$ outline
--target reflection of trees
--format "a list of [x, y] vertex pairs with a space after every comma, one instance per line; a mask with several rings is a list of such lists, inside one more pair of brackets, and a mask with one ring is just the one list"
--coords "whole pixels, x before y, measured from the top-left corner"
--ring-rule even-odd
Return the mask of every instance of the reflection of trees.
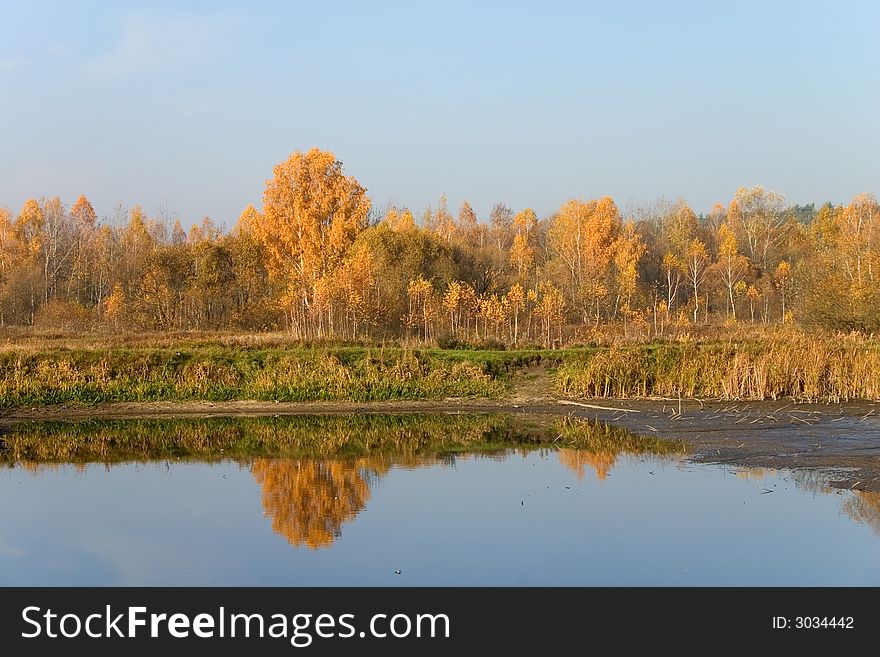
[[[364, 509], [371, 495], [371, 489], [392, 466], [410, 469], [435, 465], [453, 465], [456, 461], [474, 455], [452, 454], [427, 455], [413, 454], [377, 454], [354, 458], [324, 459], [255, 459], [250, 462], [251, 471], [262, 490], [262, 503], [266, 514], [272, 518], [272, 529], [286, 538], [295, 548], [305, 545], [313, 549], [328, 547], [342, 534], [342, 525], [352, 520]], [[484, 458], [504, 459], [510, 451], [480, 455]]]
[[[76, 473], [81, 474], [86, 472], [88, 464], [82, 463], [63, 464], [51, 463], [28, 462], [24, 462], [19, 464], [23, 469], [35, 475], [47, 470], [57, 470], [63, 467], [72, 467]], [[109, 471], [109, 466], [105, 466], [105, 470]]]
[[605, 479], [616, 462], [616, 454], [609, 452], [590, 452], [585, 450], [569, 449], [559, 449], [559, 456], [560, 462], [574, 472], [577, 476], [579, 480], [583, 478], [585, 473], [585, 466], [589, 466], [595, 470], [597, 478], [601, 480]]
[[[685, 452], [683, 443], [629, 433], [620, 427], [569, 417], [556, 421], [550, 430], [539, 423], [524, 426], [519, 417], [471, 415], [293, 416], [250, 418], [220, 418], [24, 423], [0, 437], [0, 466], [25, 469], [33, 474], [71, 466], [81, 473], [92, 463], [102, 463], [107, 470], [117, 463], [198, 461], [209, 462], [232, 460], [248, 465], [263, 490], [263, 504], [276, 532], [283, 533], [293, 546], [306, 545], [314, 549], [328, 545], [341, 534], [342, 525], [356, 516], [370, 499], [370, 487], [393, 466], [413, 468], [440, 463], [452, 465], [469, 451], [481, 452], [483, 458], [503, 459], [513, 452], [527, 454], [536, 449], [558, 450], [560, 462], [582, 479], [588, 465], [600, 480], [607, 478], [620, 454], [678, 458]], [[804, 469], [788, 474], [801, 491], [843, 493], [842, 511], [856, 522], [867, 524], [880, 534], [880, 492], [848, 491], [830, 487], [826, 471]], [[742, 468], [736, 475], [751, 480], [781, 474], [773, 469]], [[341, 453], [361, 456], [334, 458]]]
[[370, 485], [388, 469], [384, 464], [378, 469], [367, 457], [358, 459], [318, 460], [255, 459], [251, 467], [252, 473], [262, 488], [262, 502], [267, 513], [272, 519], [273, 530], [283, 535], [294, 546], [306, 545], [313, 549], [329, 546], [340, 535], [343, 523], [354, 518], [364, 507], [371, 494]]
[[857, 522], [866, 524], [872, 528], [876, 533], [880, 534], [880, 492], [860, 490], [855, 490], [853, 495], [844, 500], [842, 507], [843, 512], [848, 516]]
[[340, 535], [344, 523], [356, 517], [370, 499], [372, 486], [394, 466], [413, 468], [431, 465], [439, 461], [453, 462], [455, 458], [448, 455], [442, 459], [430, 456], [398, 454], [393, 457], [381, 454], [347, 459], [256, 459], [251, 462], [251, 471], [262, 490], [262, 502], [266, 512], [272, 519], [272, 530], [282, 535], [295, 547], [303, 545], [316, 549], [329, 546]]
[[78, 422], [44, 422], [22, 423], [0, 437], [0, 466], [29, 462], [83, 463], [100, 462], [108, 463], [189, 458], [207, 461], [257, 457], [317, 458], [347, 454], [402, 453], [458, 451], [467, 448], [508, 447], [551, 440], [554, 436], [504, 415], [459, 414], [453, 415], [366, 415], [184, 418], [180, 419], [93, 420]]
[[734, 475], [738, 478], [747, 480], [762, 481], [769, 476], [771, 477], [777, 475], [777, 470], [772, 468], [756, 467], [744, 467], [736, 470]]
[[680, 457], [687, 450], [682, 442], [631, 433], [624, 428], [592, 420], [588, 420], [572, 417], [567, 417], [559, 419], [554, 426], [557, 437], [570, 447], [559, 447], [559, 458], [561, 463], [573, 471], [579, 479], [583, 479], [585, 466], [589, 466], [595, 470], [598, 479], [603, 480], [608, 476], [620, 454], [638, 455], [643, 454], [655, 457]]

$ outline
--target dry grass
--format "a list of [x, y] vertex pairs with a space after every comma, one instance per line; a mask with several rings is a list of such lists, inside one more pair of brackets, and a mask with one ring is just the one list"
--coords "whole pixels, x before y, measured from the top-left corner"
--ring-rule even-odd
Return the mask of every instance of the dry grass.
[[880, 343], [858, 336], [840, 336], [833, 340], [802, 335], [785, 339], [777, 338], [764, 341], [662, 344], [631, 347], [614, 347], [568, 358], [557, 374], [556, 385], [560, 393], [585, 397], [605, 397], [616, 398], [658, 396], [715, 398], [729, 400], [762, 400], [788, 397], [800, 400], [837, 402], [847, 400], [880, 398]]

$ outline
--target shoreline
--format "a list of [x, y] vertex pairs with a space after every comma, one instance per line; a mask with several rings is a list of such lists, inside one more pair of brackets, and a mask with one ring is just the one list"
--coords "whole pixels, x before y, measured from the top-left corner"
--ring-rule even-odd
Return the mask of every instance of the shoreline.
[[831, 486], [857, 490], [880, 491], [880, 403], [869, 401], [809, 403], [788, 400], [739, 402], [648, 398], [577, 400], [560, 398], [515, 396], [499, 399], [462, 398], [369, 402], [269, 402], [246, 400], [216, 402], [202, 401], [168, 402], [125, 402], [96, 405], [56, 405], [4, 410], [0, 420], [0, 432], [10, 431], [18, 424], [36, 421], [59, 421], [195, 418], [216, 416], [249, 417], [280, 415], [339, 415], [357, 413], [393, 414], [496, 413], [529, 415], [530, 421], [550, 421], [563, 415], [595, 420], [622, 427], [634, 433], [684, 441], [689, 449], [688, 458], [696, 462], [779, 469], [808, 469], [829, 471]]

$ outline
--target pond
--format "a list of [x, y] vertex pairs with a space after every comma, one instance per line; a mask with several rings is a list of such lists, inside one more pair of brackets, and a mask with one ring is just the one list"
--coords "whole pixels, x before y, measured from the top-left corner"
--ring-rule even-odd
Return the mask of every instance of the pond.
[[0, 480], [0, 585], [366, 585], [518, 585], [875, 586], [880, 584], [880, 493], [831, 488], [824, 472], [746, 469], [692, 462], [682, 444], [630, 434], [615, 427], [578, 420], [497, 415], [366, 416], [226, 418], [21, 424], [2, 437]]

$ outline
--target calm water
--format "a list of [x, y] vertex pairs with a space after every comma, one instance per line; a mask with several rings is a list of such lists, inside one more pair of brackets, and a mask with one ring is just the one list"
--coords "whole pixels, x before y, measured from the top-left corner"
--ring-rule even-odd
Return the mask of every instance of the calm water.
[[70, 464], [16, 461], [0, 472], [0, 585], [809, 585], [880, 585], [880, 494], [828, 489], [817, 475], [779, 471], [740, 470], [690, 463], [685, 457], [537, 447], [435, 457], [428, 453], [314, 458], [244, 457], [134, 462]]

